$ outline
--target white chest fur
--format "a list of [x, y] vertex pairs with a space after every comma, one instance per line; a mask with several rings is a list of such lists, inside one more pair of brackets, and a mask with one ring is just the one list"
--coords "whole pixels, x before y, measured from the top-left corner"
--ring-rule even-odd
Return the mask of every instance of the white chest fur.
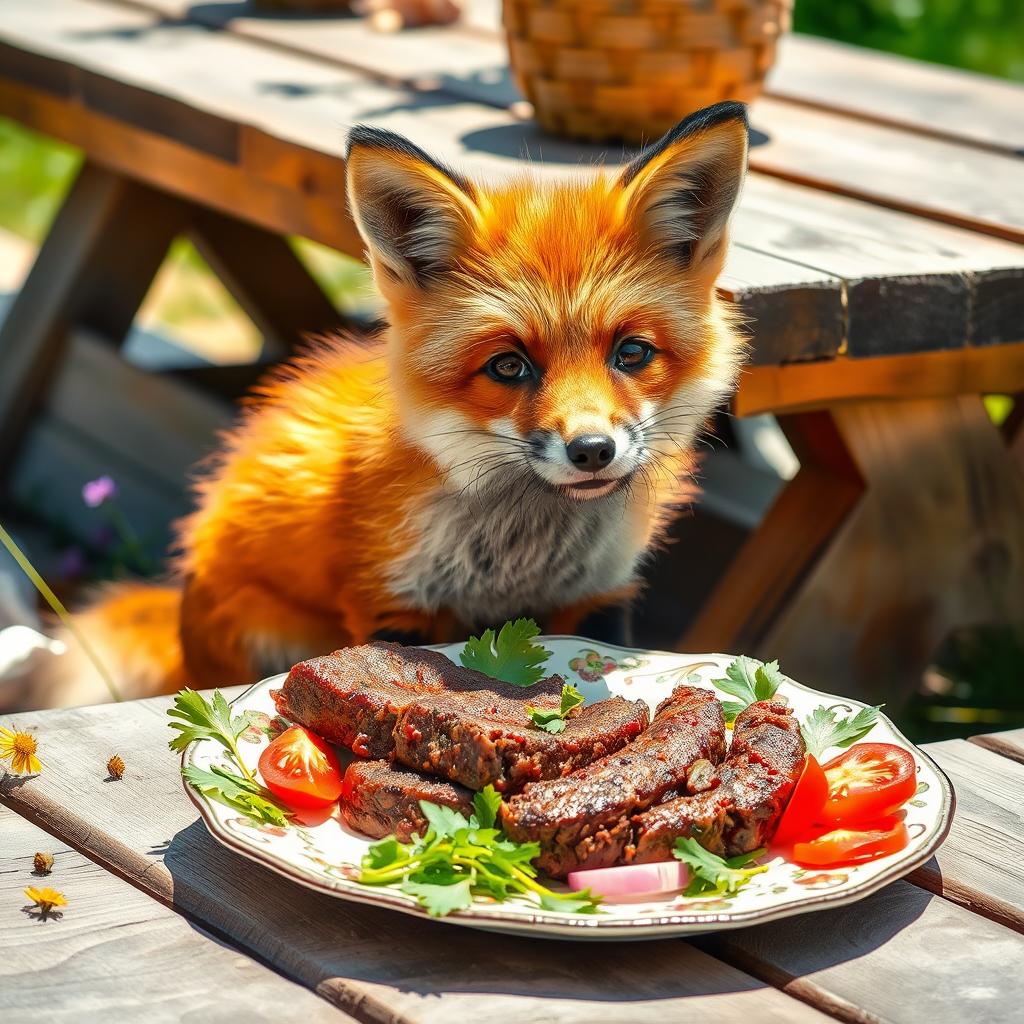
[[644, 549], [646, 506], [622, 492], [589, 502], [577, 502], [553, 492], [532, 480], [516, 485], [505, 480], [471, 496], [440, 492], [413, 517], [409, 548], [389, 568], [390, 589], [403, 603], [429, 612], [448, 607], [467, 625], [491, 625], [519, 615], [541, 614], [623, 586], [633, 580]]

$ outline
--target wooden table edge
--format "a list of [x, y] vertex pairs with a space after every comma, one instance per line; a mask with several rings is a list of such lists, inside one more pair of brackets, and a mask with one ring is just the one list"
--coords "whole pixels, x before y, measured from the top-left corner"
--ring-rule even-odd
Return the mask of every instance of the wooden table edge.
[[840, 355], [833, 359], [776, 366], [749, 366], [744, 368], [732, 410], [741, 417], [769, 412], [778, 413], [800, 412], [844, 402], [886, 399], [939, 398], [965, 394], [1012, 393], [1024, 390], [1024, 341], [1005, 344], [901, 355], [855, 358]]

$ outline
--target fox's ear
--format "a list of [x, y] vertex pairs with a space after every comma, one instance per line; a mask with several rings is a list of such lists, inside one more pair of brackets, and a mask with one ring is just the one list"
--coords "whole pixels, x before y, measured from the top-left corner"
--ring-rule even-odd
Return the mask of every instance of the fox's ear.
[[685, 268], [720, 265], [724, 257], [729, 218], [738, 197], [747, 163], [748, 127], [745, 105], [735, 102], [724, 102], [694, 113], [637, 156], [625, 169], [620, 179], [632, 217], [646, 241]]
[[354, 219], [376, 265], [393, 279], [424, 289], [448, 270], [457, 251], [467, 242], [477, 211], [473, 185], [429, 156], [404, 137], [382, 129], [357, 125], [349, 133], [347, 155], [347, 193]]

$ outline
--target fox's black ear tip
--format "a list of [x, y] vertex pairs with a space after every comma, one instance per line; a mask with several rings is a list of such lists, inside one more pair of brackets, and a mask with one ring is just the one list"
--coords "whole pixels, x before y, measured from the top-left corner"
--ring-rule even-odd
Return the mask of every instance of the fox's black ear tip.
[[351, 127], [346, 138], [346, 157], [358, 146], [382, 149], [402, 149], [409, 144], [406, 140], [392, 132], [375, 126], [358, 123]]
[[730, 122], [737, 122], [749, 130], [748, 108], [746, 104], [735, 100], [728, 100], [697, 110], [684, 118], [667, 134], [671, 139], [677, 139]]

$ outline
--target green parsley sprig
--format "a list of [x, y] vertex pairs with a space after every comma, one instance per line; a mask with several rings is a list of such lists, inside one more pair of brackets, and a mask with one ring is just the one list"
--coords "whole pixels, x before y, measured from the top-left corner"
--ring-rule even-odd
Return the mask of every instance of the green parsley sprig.
[[549, 709], [540, 709], [527, 705], [526, 709], [528, 717], [534, 725], [553, 734], [557, 734], [564, 730], [569, 713], [582, 704], [585, 698], [574, 685], [567, 683], [563, 685], [559, 708]]
[[174, 721], [167, 723], [179, 732], [169, 743], [171, 750], [182, 751], [195, 740], [212, 739], [221, 745], [240, 774], [216, 764], [208, 770], [189, 765], [182, 768], [182, 774], [194, 787], [225, 804], [261, 822], [283, 826], [287, 824], [286, 811], [256, 779], [245, 763], [238, 749], [238, 739], [254, 722], [249, 712], [233, 716], [228, 702], [220, 690], [215, 690], [211, 702], [194, 690], [185, 688], [176, 695], [174, 704], [167, 713]]
[[788, 678], [780, 672], [778, 661], [764, 663], [745, 656], [739, 656], [726, 668], [726, 678], [714, 679], [712, 685], [739, 699], [735, 701], [722, 701], [726, 721], [730, 723], [734, 721], [738, 714], [752, 703], [774, 698], [781, 684]]
[[536, 881], [537, 872], [530, 862], [540, 853], [538, 843], [514, 843], [495, 827], [501, 798], [490, 785], [474, 796], [474, 813], [468, 818], [453, 809], [421, 800], [420, 805], [429, 825], [425, 835], [403, 844], [394, 835], [371, 845], [359, 868], [351, 867], [351, 878], [368, 885], [396, 885], [412, 897], [433, 916], [440, 917], [469, 907], [477, 894], [501, 901], [516, 895], [531, 898], [544, 910], [572, 913], [596, 913], [600, 898], [589, 891], [564, 893], [555, 892]]
[[693, 837], [677, 839], [673, 853], [674, 857], [687, 865], [690, 873], [690, 880], [683, 896], [727, 895], [734, 893], [755, 875], [767, 871], [767, 865], [745, 866], [765, 853], [764, 848], [726, 859], [714, 854], [702, 847]]
[[845, 748], [864, 737], [873, 727], [878, 719], [879, 711], [884, 705], [862, 708], [857, 713], [844, 718], [839, 718], [836, 711], [822, 705], [815, 709], [800, 726], [807, 752], [818, 758], [828, 749], [834, 746]]
[[469, 639], [460, 655], [462, 665], [511, 684], [523, 687], [532, 685], [544, 677], [544, 665], [552, 653], [533, 639], [540, 633], [539, 626], [531, 619], [520, 618], [514, 621], [506, 622], [497, 633], [492, 629], [485, 630], [480, 637], [473, 637]]

